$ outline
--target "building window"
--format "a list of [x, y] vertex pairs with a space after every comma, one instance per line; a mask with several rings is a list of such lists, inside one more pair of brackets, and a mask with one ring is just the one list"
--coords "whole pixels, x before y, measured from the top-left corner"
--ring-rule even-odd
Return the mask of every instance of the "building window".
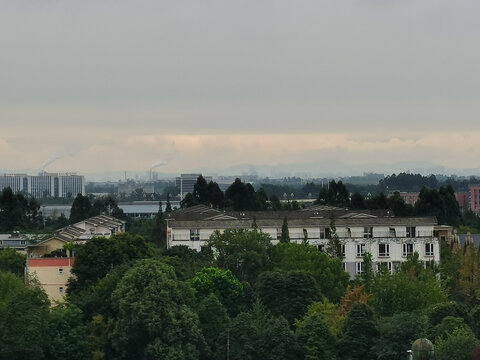
[[392, 262], [378, 262], [377, 265], [377, 270], [379, 270], [383, 267], [387, 269], [388, 269], [389, 272], [392, 272]]
[[356, 262], [356, 274], [358, 275], [363, 273], [364, 269], [364, 263], [362, 262]]
[[64, 292], [64, 288], [63, 287], [59, 287], [59, 293], [63, 293]]
[[409, 256], [413, 254], [413, 244], [411, 243], [405, 243], [401, 245], [403, 245], [402, 252], [402, 256], [405, 257]]
[[416, 236], [416, 228], [414, 227], [406, 227], [406, 237], [409, 238], [415, 238]]
[[61, 274], [59, 275], [63, 274], [63, 268], [59, 268], [58, 270], [58, 274]]
[[330, 228], [320, 228], [320, 239], [328, 239], [330, 236]]
[[378, 247], [378, 256], [381, 257], [386, 257], [390, 256], [389, 251], [389, 244], [379, 244]]
[[364, 227], [364, 236], [362, 237], [367, 238], [373, 238], [373, 227]]
[[345, 254], [346, 246], [347, 245], [343, 244], [341, 246], [341, 253], [342, 257], [345, 257]]
[[357, 251], [356, 256], [359, 257], [363, 257], [365, 253], [365, 244], [361, 243], [363, 244], [357, 244]]
[[432, 243], [425, 243], [425, 256], [434, 256], [434, 244]]
[[199, 229], [190, 229], [190, 240], [193, 241], [198, 241], [200, 238], [199, 233]]

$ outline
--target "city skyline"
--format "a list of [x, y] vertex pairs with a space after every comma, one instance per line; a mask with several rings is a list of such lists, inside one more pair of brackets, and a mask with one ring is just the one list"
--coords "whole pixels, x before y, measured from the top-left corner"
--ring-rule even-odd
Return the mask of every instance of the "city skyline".
[[76, 172], [84, 174], [118, 171], [146, 171], [153, 165], [161, 162], [156, 171], [170, 174], [243, 165], [258, 166], [336, 161], [347, 166], [422, 162], [450, 169], [478, 169], [480, 125], [479, 51], [474, 45], [479, 34], [476, 16], [480, 4], [464, 0], [453, 3], [446, 1], [325, 1], [227, 3], [216, 1], [199, 2], [137, 1], [95, 2], [29, 1], [2, 2], [0, 14], [0, 39], [4, 45], [0, 62], [0, 169], [14, 172], [24, 169], [40, 169], [50, 159], [55, 159], [46, 169], [50, 172]]

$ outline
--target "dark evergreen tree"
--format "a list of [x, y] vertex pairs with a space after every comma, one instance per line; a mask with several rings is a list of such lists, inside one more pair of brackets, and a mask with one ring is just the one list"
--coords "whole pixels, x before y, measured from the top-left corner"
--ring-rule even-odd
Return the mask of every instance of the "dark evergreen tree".
[[373, 317], [373, 312], [367, 305], [360, 303], [355, 303], [346, 318], [343, 327], [343, 336], [339, 342], [338, 347], [341, 359], [350, 360], [373, 360], [377, 358], [372, 350], [378, 334]]
[[71, 208], [69, 221], [73, 224], [86, 219], [94, 215], [95, 212], [88, 196], [84, 196], [79, 193], [75, 198]]
[[289, 230], [288, 225], [287, 217], [285, 215], [282, 226], [282, 231], [280, 241], [282, 243], [286, 243], [290, 242]]

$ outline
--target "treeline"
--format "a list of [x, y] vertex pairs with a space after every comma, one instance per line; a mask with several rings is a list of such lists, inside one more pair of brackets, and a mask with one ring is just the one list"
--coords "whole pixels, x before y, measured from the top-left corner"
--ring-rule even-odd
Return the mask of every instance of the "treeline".
[[257, 211], [270, 210], [293, 209], [298, 209], [301, 207], [296, 200], [282, 204], [279, 198], [275, 194], [269, 197], [263, 188], [255, 190], [252, 184], [242, 182], [238, 177], [231, 186], [226, 189], [225, 193], [221, 191], [217, 183], [212, 181], [208, 183], [201, 175], [197, 180], [192, 193], [188, 193], [181, 202], [181, 208], [202, 204], [220, 209], [226, 209], [238, 211]]
[[391, 272], [384, 266], [374, 273], [370, 255], [366, 253], [363, 259], [363, 273], [352, 282], [344, 271], [341, 259], [319, 251], [308, 243], [296, 244], [285, 241], [273, 246], [268, 235], [255, 230], [228, 230], [223, 233], [214, 233], [201, 253], [181, 246], [161, 251], [141, 237], [124, 233], [107, 238], [95, 238], [75, 248], [76, 258], [68, 288], [65, 304], [51, 308], [43, 292], [30, 280], [25, 283], [4, 265], [0, 250], [0, 359], [161, 359], [218, 360], [228, 359], [296, 360], [319, 359], [346, 360], [372, 360], [403, 359], [415, 338], [426, 337], [433, 341], [436, 347], [436, 359], [471, 359], [472, 351], [479, 345], [480, 327], [480, 257], [472, 245], [456, 249], [442, 243], [441, 266], [424, 266], [416, 254]]

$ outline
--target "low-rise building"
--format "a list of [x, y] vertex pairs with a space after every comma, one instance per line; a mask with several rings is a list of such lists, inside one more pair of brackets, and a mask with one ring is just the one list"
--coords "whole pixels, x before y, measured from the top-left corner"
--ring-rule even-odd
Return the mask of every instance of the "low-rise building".
[[288, 222], [290, 241], [299, 243], [306, 240], [321, 251], [325, 251], [330, 235], [332, 218], [342, 245], [344, 269], [353, 277], [363, 272], [363, 255], [368, 251], [372, 256], [375, 270], [382, 264], [392, 270], [416, 251], [421, 261], [438, 263], [440, 259], [438, 232], [436, 234], [437, 222], [435, 217], [396, 217], [388, 211], [358, 211], [322, 206], [318, 206], [296, 211], [223, 212], [200, 205], [171, 213], [167, 217], [167, 246], [185, 245], [200, 252], [214, 231], [229, 229], [251, 229], [254, 221], [258, 229], [271, 236], [273, 245], [281, 238], [282, 226], [285, 216]]
[[125, 221], [119, 220], [113, 217], [105, 215], [100, 215], [90, 218], [57, 230], [55, 234], [47, 239], [35, 244], [28, 245], [27, 250], [27, 261], [26, 274], [31, 277], [36, 278], [41, 286], [43, 287], [53, 304], [61, 302], [65, 293], [68, 279], [71, 275], [71, 269], [74, 263], [74, 255], [65, 244], [71, 243], [80, 244], [84, 243], [89, 239], [102, 236], [107, 238], [114, 234], [124, 232], [125, 230]]

